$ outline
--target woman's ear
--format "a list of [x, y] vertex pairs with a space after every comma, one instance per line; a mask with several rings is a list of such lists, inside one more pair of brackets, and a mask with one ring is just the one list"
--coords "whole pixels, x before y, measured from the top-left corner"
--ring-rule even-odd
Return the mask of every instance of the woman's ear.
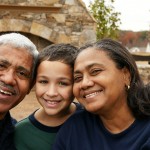
[[125, 66], [122, 71], [123, 71], [124, 81], [126, 86], [130, 86], [131, 79], [131, 75], [129, 71]]

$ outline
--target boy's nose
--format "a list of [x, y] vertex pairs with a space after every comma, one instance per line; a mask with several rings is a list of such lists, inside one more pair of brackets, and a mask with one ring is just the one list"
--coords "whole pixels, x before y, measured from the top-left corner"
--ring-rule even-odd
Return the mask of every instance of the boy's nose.
[[50, 85], [48, 88], [47, 92], [45, 93], [49, 96], [53, 96], [51, 97], [56, 96], [58, 95], [57, 87], [54, 85]]

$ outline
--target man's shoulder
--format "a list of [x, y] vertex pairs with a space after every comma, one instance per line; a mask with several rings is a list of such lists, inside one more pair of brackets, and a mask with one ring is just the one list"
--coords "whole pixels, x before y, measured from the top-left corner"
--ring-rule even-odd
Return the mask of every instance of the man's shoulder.
[[29, 117], [25, 118], [19, 121], [15, 124], [15, 128], [25, 128], [23, 127], [28, 126], [28, 124], [30, 124], [29, 118], [27, 118]]

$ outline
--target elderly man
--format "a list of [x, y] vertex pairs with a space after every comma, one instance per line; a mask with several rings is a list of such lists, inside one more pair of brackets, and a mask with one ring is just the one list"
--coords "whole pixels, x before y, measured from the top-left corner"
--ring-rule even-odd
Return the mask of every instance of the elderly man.
[[18, 33], [8, 33], [0, 36], [0, 150], [14, 150], [15, 148], [13, 142], [13, 134], [14, 128], [12, 124], [11, 117], [9, 111], [11, 109], [14, 107], [23, 100], [25, 96], [29, 93], [33, 85], [33, 83], [34, 75], [38, 57], [38, 52], [35, 45], [26, 37], [25, 36]]

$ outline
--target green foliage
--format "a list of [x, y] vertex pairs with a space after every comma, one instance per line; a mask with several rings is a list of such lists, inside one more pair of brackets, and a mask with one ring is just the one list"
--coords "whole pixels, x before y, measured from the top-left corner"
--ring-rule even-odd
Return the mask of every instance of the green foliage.
[[[115, 8], [111, 5], [106, 5], [106, 1], [104, 0], [94, 0], [94, 1], [92, 4], [91, 2], [89, 7], [90, 11], [95, 19], [96, 19], [97, 23], [97, 39], [107, 38], [111, 38], [116, 39], [118, 37], [119, 25], [121, 23], [119, 18], [117, 17], [121, 14], [119, 12], [115, 12], [114, 9]], [[115, 1], [114, 0], [110, 0], [111, 4]]]
[[148, 39], [148, 35], [149, 31], [138, 31], [140, 32], [129, 31], [125, 30], [127, 31], [120, 31], [119, 34], [118, 39], [122, 44], [130, 49], [130, 48], [135, 47], [146, 47], [149, 40]]
[[139, 39], [142, 41], [147, 39], [148, 40], [149, 40], [149, 36], [147, 31], [142, 31], [140, 32], [139, 33]]

